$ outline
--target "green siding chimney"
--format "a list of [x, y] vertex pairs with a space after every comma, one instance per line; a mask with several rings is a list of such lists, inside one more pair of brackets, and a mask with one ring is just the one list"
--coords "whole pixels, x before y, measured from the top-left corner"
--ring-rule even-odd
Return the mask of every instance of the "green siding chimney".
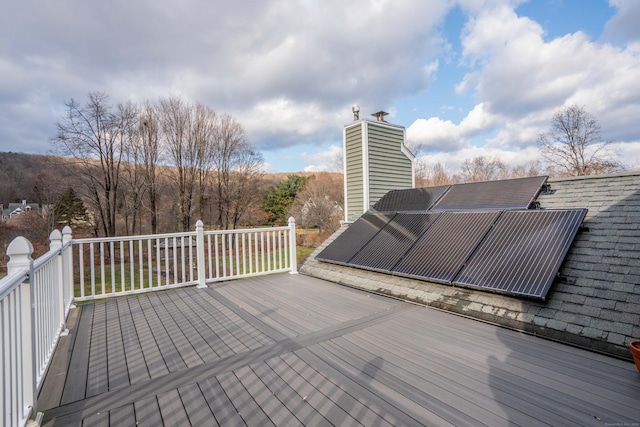
[[376, 113], [377, 121], [366, 119], [360, 119], [344, 127], [343, 137], [344, 143], [343, 151], [344, 155], [345, 197], [345, 220], [349, 222], [356, 219], [365, 212], [385, 194], [392, 190], [414, 188], [415, 184], [414, 175], [414, 155], [405, 147], [405, 127], [391, 124], [383, 121], [383, 115]]

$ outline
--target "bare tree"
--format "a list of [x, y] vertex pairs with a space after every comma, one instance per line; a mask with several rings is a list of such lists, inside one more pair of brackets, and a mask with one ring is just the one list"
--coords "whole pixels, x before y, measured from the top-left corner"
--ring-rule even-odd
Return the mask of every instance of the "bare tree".
[[130, 136], [123, 147], [125, 161], [122, 166], [123, 176], [123, 187], [124, 193], [122, 199], [123, 203], [126, 234], [134, 234], [137, 227], [140, 234], [142, 224], [141, 213], [146, 190], [145, 176], [143, 163], [144, 153], [144, 146], [141, 142], [141, 129], [138, 123], [130, 128]]
[[424, 157], [417, 160], [415, 169], [416, 181], [416, 187], [438, 186], [451, 184], [458, 180], [456, 176], [449, 173], [445, 164], [438, 162], [430, 165]]
[[520, 178], [537, 176], [541, 175], [542, 167], [539, 160], [533, 160], [521, 165], [517, 165], [512, 168], [509, 173], [509, 178]]
[[290, 214], [297, 218], [301, 226], [308, 228], [318, 228], [319, 233], [328, 232], [332, 233], [339, 228], [340, 220], [344, 216], [343, 211], [343, 201], [342, 176], [334, 173], [321, 172], [312, 176], [305, 182], [304, 186], [297, 194], [292, 208]]
[[472, 159], [466, 159], [462, 162], [460, 175], [462, 182], [472, 182], [487, 181], [506, 178], [508, 175], [508, 169], [503, 161], [496, 157], [491, 158], [484, 156], [478, 156]]
[[182, 231], [190, 231], [192, 214], [194, 209], [194, 195], [199, 188], [199, 184], [204, 181], [204, 174], [207, 168], [207, 164], [210, 160], [214, 142], [213, 125], [213, 111], [199, 104], [191, 105], [178, 98], [160, 99], [159, 105], [164, 141], [169, 159], [176, 169], [177, 177], [176, 185], [178, 202], [178, 209]]
[[617, 160], [617, 155], [609, 148], [610, 142], [603, 139], [600, 126], [596, 118], [580, 106], [574, 104], [563, 108], [555, 113], [551, 121], [551, 126], [549, 131], [538, 136], [538, 142], [541, 148], [541, 157], [560, 170], [562, 174], [580, 176], [584, 175], [610, 172], [620, 169], [621, 165]]
[[223, 229], [236, 228], [244, 212], [249, 211], [252, 203], [258, 203], [259, 198], [256, 192], [258, 187], [257, 183], [261, 175], [262, 155], [253, 148], [247, 139], [242, 125], [229, 115], [225, 114], [221, 116], [218, 124], [213, 165], [215, 176], [215, 192], [216, 222], [217, 226]]
[[74, 158], [82, 171], [87, 195], [98, 217], [99, 223], [98, 227], [105, 236], [116, 236], [116, 215], [118, 204], [118, 191], [121, 175], [121, 167], [124, 153], [123, 146], [127, 138], [135, 117], [135, 110], [129, 106], [119, 106], [115, 112], [109, 104], [107, 95], [103, 93], [91, 92], [84, 106], [72, 99], [66, 103], [67, 111], [65, 116], [57, 125], [58, 134], [52, 141], [64, 154]]
[[140, 145], [144, 174], [144, 181], [146, 188], [146, 194], [148, 198], [148, 205], [146, 207], [150, 214], [151, 233], [156, 235], [158, 226], [158, 215], [157, 211], [158, 197], [158, 185], [157, 168], [161, 160], [162, 155], [160, 142], [161, 136], [161, 131], [158, 116], [158, 109], [147, 101], [139, 111], [139, 125], [138, 123], [140, 141]]

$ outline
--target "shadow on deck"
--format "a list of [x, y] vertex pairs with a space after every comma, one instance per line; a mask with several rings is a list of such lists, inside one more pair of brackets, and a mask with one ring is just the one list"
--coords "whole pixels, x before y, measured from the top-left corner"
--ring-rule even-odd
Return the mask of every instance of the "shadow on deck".
[[82, 426], [341, 425], [389, 426], [410, 425], [520, 425], [524, 426], [543, 425], [638, 425], [640, 421], [640, 373], [629, 363], [455, 315], [348, 288], [306, 276], [283, 274], [217, 284], [207, 289], [183, 288], [82, 304], [69, 315], [70, 336], [61, 338], [39, 398], [39, 410], [45, 413], [45, 426]]

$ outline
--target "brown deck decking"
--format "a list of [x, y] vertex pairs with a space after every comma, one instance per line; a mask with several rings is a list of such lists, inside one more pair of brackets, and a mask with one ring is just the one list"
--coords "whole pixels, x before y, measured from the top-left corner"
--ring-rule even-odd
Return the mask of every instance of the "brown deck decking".
[[70, 335], [61, 339], [39, 398], [39, 411], [45, 412], [45, 425], [123, 426], [346, 425], [382, 426], [399, 425], [574, 426], [638, 425], [640, 421], [640, 375], [633, 364], [440, 311], [366, 293], [302, 275], [283, 274], [218, 284], [208, 289], [186, 288], [81, 304], [69, 318]]

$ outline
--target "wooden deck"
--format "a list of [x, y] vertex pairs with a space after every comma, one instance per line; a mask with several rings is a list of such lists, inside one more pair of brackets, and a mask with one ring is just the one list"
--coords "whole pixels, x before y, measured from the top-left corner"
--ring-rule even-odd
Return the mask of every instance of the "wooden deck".
[[208, 289], [187, 288], [81, 304], [69, 318], [70, 335], [61, 339], [40, 395], [38, 410], [45, 413], [45, 426], [228, 426], [351, 425], [378, 426], [422, 425], [489, 426], [583, 426], [640, 425], [640, 375], [633, 364], [436, 310], [362, 292], [306, 276], [282, 274], [215, 285]]

